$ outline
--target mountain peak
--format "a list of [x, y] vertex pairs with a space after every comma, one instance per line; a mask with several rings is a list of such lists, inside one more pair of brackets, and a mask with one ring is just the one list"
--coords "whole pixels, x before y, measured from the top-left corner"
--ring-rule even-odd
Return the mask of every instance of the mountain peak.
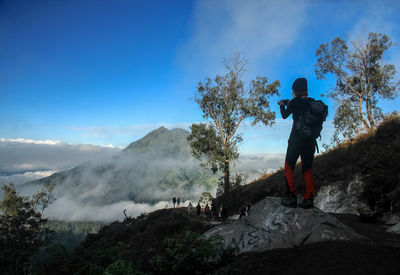
[[186, 139], [189, 134], [185, 129], [176, 128], [169, 130], [164, 127], [159, 127], [146, 135], [142, 138], [138, 140], [133, 142], [122, 151], [129, 154], [133, 153], [138, 154], [149, 153], [153, 152], [159, 157], [170, 157], [174, 158], [183, 156], [187, 157], [190, 153], [190, 150]]

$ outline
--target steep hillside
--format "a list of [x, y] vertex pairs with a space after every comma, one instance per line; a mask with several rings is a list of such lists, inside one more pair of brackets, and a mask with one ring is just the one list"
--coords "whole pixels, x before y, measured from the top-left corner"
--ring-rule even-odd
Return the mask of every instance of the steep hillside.
[[[351, 141], [346, 142], [316, 157], [313, 166], [316, 197], [323, 186], [329, 186], [333, 192], [345, 195], [350, 185], [355, 179], [359, 179], [362, 184], [361, 193], [357, 194], [360, 201], [368, 204], [372, 209], [376, 208], [376, 203], [384, 193], [391, 199], [393, 213], [400, 213], [400, 116], [386, 118], [374, 132], [362, 135]], [[249, 202], [254, 203], [267, 196], [283, 196], [286, 192], [283, 169], [277, 172], [241, 187], [222, 198], [218, 198], [219, 202], [223, 201], [232, 214], [237, 212], [241, 207]], [[296, 167], [296, 184], [299, 192], [303, 192], [305, 188], [301, 173], [301, 167], [299, 162]]]

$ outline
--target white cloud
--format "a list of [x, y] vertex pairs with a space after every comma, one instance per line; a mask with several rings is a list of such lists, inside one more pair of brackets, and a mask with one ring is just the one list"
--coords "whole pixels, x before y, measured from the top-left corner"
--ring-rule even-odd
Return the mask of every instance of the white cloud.
[[122, 150], [122, 147], [120, 146], [116, 147], [112, 144], [109, 144], [103, 147], [110, 148], [121, 148]]
[[18, 143], [35, 144], [40, 144], [51, 145], [55, 145], [62, 144], [63, 142], [55, 140], [36, 140], [20, 138], [12, 139], [0, 138], [0, 142], [13, 142]]
[[400, 6], [398, 1], [365, 1], [360, 3], [361, 5], [357, 6], [358, 8], [363, 7], [363, 12], [366, 14], [356, 22], [354, 29], [350, 33], [352, 36], [357, 35], [360, 31], [363, 32], [363, 28], [365, 28], [367, 32], [373, 32], [384, 33], [389, 35], [399, 37], [397, 22], [395, 20], [397, 19]]
[[85, 144], [81, 145], [76, 145], [70, 144], [60, 141], [47, 141], [24, 139], [25, 138], [12, 139], [0, 138], [0, 182], [6, 183], [11, 181], [17, 184], [23, 183], [25, 181], [35, 180], [48, 175], [48, 171], [55, 172], [69, 169], [82, 163], [93, 160], [106, 158], [114, 155], [120, 152], [120, 148], [103, 147]]
[[29, 172], [13, 174], [8, 176], [1, 176], [0, 174], [0, 183], [2, 183], [6, 184], [11, 182], [15, 184], [15, 185], [19, 185], [25, 182], [35, 180], [52, 175], [53, 174], [58, 171], [48, 170], [50, 171], [41, 171]]
[[81, 220], [94, 221], [104, 221], [109, 222], [117, 220], [121, 220], [124, 218], [123, 214], [123, 210], [127, 208], [126, 215], [135, 217], [141, 214], [150, 212], [164, 208], [169, 203], [165, 201], [161, 201], [153, 205], [142, 203], [137, 203], [130, 201], [122, 201], [115, 203], [101, 206], [90, 204], [86, 204], [82, 201], [74, 200], [67, 197], [59, 198], [46, 209], [45, 214], [47, 217], [71, 221]]
[[274, 60], [294, 43], [301, 34], [302, 27], [306, 19], [306, 1], [246, 1], [232, 0], [218, 1], [206, 0], [197, 2], [193, 18], [193, 35], [180, 51], [179, 59], [185, 68], [199, 74], [199, 70], [212, 76], [222, 68], [221, 62], [222, 58], [230, 55], [237, 50], [243, 50], [245, 55], [253, 66], [259, 66], [268, 67], [269, 61]]
[[[141, 124], [126, 126], [116, 127], [118, 126], [111, 126], [89, 127], [85, 127], [73, 128], [74, 130], [82, 132], [85, 136], [97, 138], [112, 138], [118, 136], [131, 136], [131, 140], [135, 140], [142, 137], [152, 131], [160, 127], [164, 127], [169, 129], [178, 128], [189, 129], [191, 123], [185, 122], [178, 122], [176, 123], [165, 123], [145, 124]], [[110, 148], [110, 145], [105, 146]]]

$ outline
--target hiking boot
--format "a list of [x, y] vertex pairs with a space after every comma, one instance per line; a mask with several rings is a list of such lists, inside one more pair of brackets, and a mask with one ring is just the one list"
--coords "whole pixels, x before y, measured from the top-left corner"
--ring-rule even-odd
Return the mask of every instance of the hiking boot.
[[281, 200], [281, 204], [288, 207], [295, 208], [297, 207], [297, 196], [290, 192], [291, 193], [288, 193], [287, 197], [286, 197]]
[[313, 204], [313, 198], [309, 198], [309, 199], [304, 198], [302, 202], [299, 205], [299, 207], [306, 209], [309, 209], [314, 207]]

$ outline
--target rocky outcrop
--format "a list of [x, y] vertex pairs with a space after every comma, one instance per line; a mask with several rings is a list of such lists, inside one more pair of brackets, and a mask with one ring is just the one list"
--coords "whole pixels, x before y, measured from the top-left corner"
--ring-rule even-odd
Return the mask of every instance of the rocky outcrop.
[[364, 189], [365, 184], [362, 180], [361, 177], [356, 175], [354, 179], [350, 181], [340, 181], [321, 186], [314, 198], [314, 202], [315, 206], [325, 212], [337, 213], [358, 214], [357, 209], [359, 205], [364, 204], [360, 201], [360, 197]]
[[386, 230], [388, 232], [393, 233], [400, 234], [400, 223], [399, 223], [397, 224], [396, 224]]
[[306, 244], [331, 240], [351, 240], [362, 239], [363, 237], [357, 234], [350, 228], [344, 225], [332, 216], [316, 208], [312, 209], [290, 208], [281, 205], [281, 199], [274, 197], [268, 197], [253, 206], [250, 215], [232, 223], [221, 225], [213, 228], [205, 233], [206, 238], [218, 234], [224, 238], [224, 249], [235, 249], [236, 254], [244, 252], [260, 252], [277, 248], [287, 248], [300, 246]]

